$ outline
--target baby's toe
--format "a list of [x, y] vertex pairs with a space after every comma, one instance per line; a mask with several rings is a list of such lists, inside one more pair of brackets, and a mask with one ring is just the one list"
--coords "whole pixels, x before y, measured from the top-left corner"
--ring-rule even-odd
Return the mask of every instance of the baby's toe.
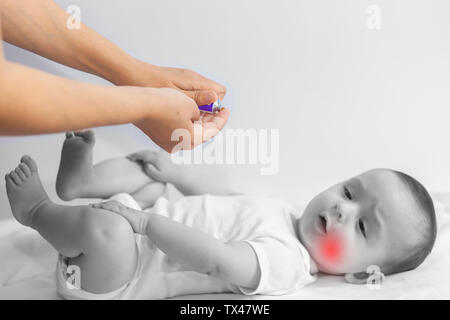
[[66, 139], [70, 139], [71, 138], [74, 136], [74, 133], [71, 131], [67, 132], [66, 132], [65, 136], [66, 134]]
[[19, 166], [22, 171], [27, 177], [30, 177], [31, 175], [31, 171], [29, 167], [24, 163], [22, 161]]
[[16, 186], [15, 182], [13, 180], [8, 173], [7, 175], [6, 173], [5, 178], [6, 186], [9, 187], [11, 187]]
[[88, 143], [93, 143], [95, 140], [95, 135], [93, 131], [91, 130], [85, 130], [87, 131], [83, 131], [75, 132], [75, 135], [81, 137], [85, 141]]
[[19, 177], [22, 181], [25, 181], [27, 177], [26, 176], [24, 172], [23, 172], [19, 166], [17, 167], [16, 167], [15, 171]]
[[22, 157], [21, 162], [22, 162], [27, 165], [31, 172], [31, 173], [39, 171], [38, 170], [36, 162], [30, 157], [31, 156], [26, 155]]
[[16, 185], [20, 185], [22, 181], [21, 180], [20, 178], [15, 171], [11, 171], [9, 175]]

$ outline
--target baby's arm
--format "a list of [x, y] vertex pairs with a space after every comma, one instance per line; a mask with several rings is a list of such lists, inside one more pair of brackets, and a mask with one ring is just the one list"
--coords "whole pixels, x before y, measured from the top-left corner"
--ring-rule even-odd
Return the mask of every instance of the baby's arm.
[[147, 235], [152, 242], [170, 258], [195, 271], [213, 276], [241, 287], [250, 288], [256, 288], [260, 276], [257, 258], [255, 253], [249, 244], [245, 242], [225, 243], [194, 228], [186, 226], [162, 215], [145, 213], [127, 207], [116, 201], [108, 202], [92, 205], [97, 208], [102, 208], [119, 214], [127, 219], [136, 233]]
[[223, 195], [238, 194], [226, 182], [218, 179], [213, 176], [207, 174], [203, 171], [192, 166], [188, 168], [185, 166], [175, 164], [167, 153], [150, 150], [146, 150], [127, 156], [130, 160], [142, 163], [144, 171], [147, 175], [157, 181], [173, 184], [181, 193], [187, 196], [192, 195], [200, 195], [208, 193], [218, 195]]

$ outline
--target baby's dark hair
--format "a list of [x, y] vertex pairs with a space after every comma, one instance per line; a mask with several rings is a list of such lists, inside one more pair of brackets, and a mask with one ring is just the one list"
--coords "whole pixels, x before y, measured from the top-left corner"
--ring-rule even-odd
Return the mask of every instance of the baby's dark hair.
[[417, 268], [422, 263], [432, 250], [436, 239], [437, 229], [436, 219], [434, 205], [431, 196], [423, 185], [418, 181], [412, 177], [402, 172], [391, 170], [400, 180], [410, 192], [417, 205], [419, 217], [417, 225], [420, 232], [420, 238], [407, 250], [407, 254], [401, 259], [393, 263], [384, 270], [382, 271], [386, 274], [392, 274], [411, 270]]

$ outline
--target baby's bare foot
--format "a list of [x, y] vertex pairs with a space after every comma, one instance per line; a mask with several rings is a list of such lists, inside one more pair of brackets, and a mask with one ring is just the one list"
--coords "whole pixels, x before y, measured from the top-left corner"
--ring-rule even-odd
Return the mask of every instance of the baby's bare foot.
[[71, 132], [66, 133], [66, 139], [64, 142], [61, 154], [61, 160], [56, 182], [56, 189], [58, 196], [62, 199], [67, 201], [72, 200], [78, 197], [82, 197], [87, 193], [87, 188], [93, 177], [93, 147], [95, 143], [95, 137], [93, 132], [89, 130], [87, 131], [71, 133]]
[[23, 156], [21, 159], [21, 163], [9, 174], [5, 176], [7, 194], [14, 217], [22, 224], [28, 226], [32, 226], [33, 213], [43, 204], [48, 201], [50, 201], [47, 194], [44, 189], [38, 174], [37, 166], [34, 160], [28, 156]]

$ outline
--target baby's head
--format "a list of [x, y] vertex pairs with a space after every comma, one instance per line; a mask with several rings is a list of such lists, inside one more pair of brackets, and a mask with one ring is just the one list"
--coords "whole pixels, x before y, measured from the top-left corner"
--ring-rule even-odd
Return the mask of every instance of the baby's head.
[[360, 278], [370, 265], [376, 265], [386, 275], [413, 269], [420, 265], [432, 249], [436, 236], [436, 220], [432, 199], [424, 187], [413, 178], [403, 173], [387, 169], [374, 169], [333, 186], [314, 197], [307, 206], [299, 222], [299, 237], [321, 272], [330, 274], [347, 275], [347, 279]]

